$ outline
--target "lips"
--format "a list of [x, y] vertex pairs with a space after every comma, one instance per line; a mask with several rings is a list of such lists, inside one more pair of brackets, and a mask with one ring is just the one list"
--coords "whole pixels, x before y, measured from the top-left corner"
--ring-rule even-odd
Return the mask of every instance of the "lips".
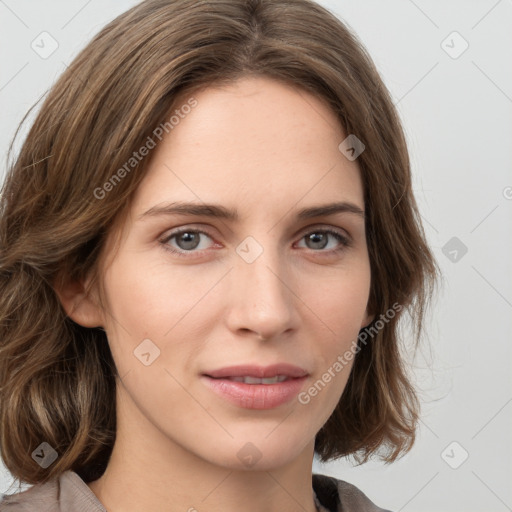
[[[221, 368], [205, 372], [202, 374], [215, 379], [224, 379], [235, 380], [239, 382], [254, 383], [254, 384], [265, 383], [264, 379], [272, 379], [278, 377], [276, 382], [280, 382], [294, 378], [300, 378], [308, 375], [308, 372], [302, 368], [288, 363], [280, 363], [268, 366], [246, 365], [239, 365]], [[275, 383], [270, 380], [266, 383], [270, 384]], [[251, 378], [256, 380], [251, 382]]]
[[242, 376], [224, 377], [224, 379], [236, 382], [242, 382], [246, 384], [262, 384], [269, 385], [278, 383], [286, 381], [292, 378], [284, 375], [278, 375], [274, 377], [264, 378], [260, 378], [249, 376]]
[[304, 385], [309, 373], [300, 367], [286, 363], [281, 363], [269, 366], [241, 365], [222, 368], [206, 372], [201, 375], [201, 380], [207, 388], [224, 399], [241, 408], [258, 410], [275, 408], [291, 401], [300, 391]]

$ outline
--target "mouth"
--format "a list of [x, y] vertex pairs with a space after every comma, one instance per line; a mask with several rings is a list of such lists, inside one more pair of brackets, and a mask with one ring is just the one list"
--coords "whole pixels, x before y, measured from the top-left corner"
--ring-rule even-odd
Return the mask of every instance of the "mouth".
[[247, 384], [261, 384], [268, 385], [286, 381], [291, 379], [291, 377], [284, 375], [277, 375], [273, 377], [264, 378], [260, 378], [251, 376], [241, 376], [219, 377], [213, 377], [206, 375], [217, 380], [228, 380], [236, 382], [241, 382]]
[[[250, 364], [243, 364], [226, 367], [205, 372], [202, 374], [214, 378], [234, 379], [238, 378], [247, 379], [258, 379], [262, 381], [268, 380], [270, 384], [275, 383], [275, 378], [279, 382], [293, 378], [304, 377], [309, 373], [301, 367], [287, 363], [279, 363], [268, 366], [262, 366]], [[247, 383], [263, 383], [257, 381]]]
[[236, 406], [248, 409], [269, 409], [277, 407], [288, 402], [299, 393], [310, 373], [299, 367], [287, 364], [280, 364], [266, 367], [243, 365], [229, 367], [203, 373], [200, 378], [209, 389]]

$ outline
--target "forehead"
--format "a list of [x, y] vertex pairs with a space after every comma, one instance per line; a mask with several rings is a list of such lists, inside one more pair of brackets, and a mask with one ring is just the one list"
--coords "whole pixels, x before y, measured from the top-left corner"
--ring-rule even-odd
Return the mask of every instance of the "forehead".
[[190, 94], [181, 94], [174, 107], [173, 113], [192, 98], [198, 103], [193, 109], [183, 109], [178, 122], [155, 148], [151, 163], [134, 199], [135, 214], [158, 203], [172, 200], [220, 203], [251, 215], [257, 210], [282, 216], [283, 210], [312, 203], [336, 201], [352, 201], [364, 207], [360, 172], [356, 161], [349, 161], [337, 147], [347, 137], [339, 121], [323, 99], [297, 88], [272, 79], [250, 76], [227, 86], [212, 86]]

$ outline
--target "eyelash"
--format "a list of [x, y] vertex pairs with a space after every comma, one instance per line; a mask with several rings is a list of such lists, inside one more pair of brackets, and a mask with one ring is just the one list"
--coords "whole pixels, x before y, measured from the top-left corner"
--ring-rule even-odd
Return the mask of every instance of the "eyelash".
[[[189, 254], [193, 254], [200, 251], [195, 250], [189, 251], [180, 251], [173, 248], [168, 244], [169, 241], [178, 236], [184, 233], [188, 233], [203, 234], [212, 239], [214, 238], [207, 232], [199, 229], [183, 228], [171, 233], [160, 241], [163, 249], [172, 253], [180, 257], [190, 258]], [[323, 233], [330, 234], [340, 242], [340, 247], [333, 249], [327, 251], [321, 250], [310, 250], [314, 252], [328, 254], [337, 254], [352, 246], [352, 242], [349, 238], [334, 230], [327, 228], [323, 229], [316, 229], [307, 232], [301, 236], [301, 240], [308, 235], [315, 233]]]

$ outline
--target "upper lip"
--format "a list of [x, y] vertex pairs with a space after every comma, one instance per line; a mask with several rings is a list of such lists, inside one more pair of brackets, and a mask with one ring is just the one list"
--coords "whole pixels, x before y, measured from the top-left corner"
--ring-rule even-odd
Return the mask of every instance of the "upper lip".
[[245, 364], [221, 368], [205, 372], [203, 374], [214, 378], [233, 377], [238, 377], [249, 376], [259, 378], [269, 378], [278, 375], [283, 375], [292, 378], [298, 378], [308, 375], [307, 371], [297, 366], [286, 363], [280, 363], [268, 366], [261, 366]]

